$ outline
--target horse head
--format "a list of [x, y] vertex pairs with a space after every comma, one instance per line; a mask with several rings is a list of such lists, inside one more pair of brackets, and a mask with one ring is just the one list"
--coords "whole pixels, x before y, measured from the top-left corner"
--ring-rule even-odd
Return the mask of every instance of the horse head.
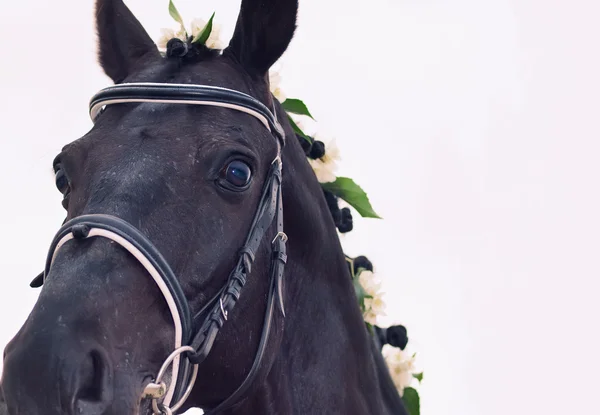
[[98, 0], [96, 6], [100, 61], [105, 72], [116, 83], [93, 97], [90, 111], [95, 124], [87, 134], [64, 147], [54, 160], [57, 187], [63, 194], [67, 218], [52, 243], [42, 280], [43, 288], [31, 314], [6, 349], [2, 389], [10, 414], [165, 414], [199, 406], [211, 413], [385, 413], [401, 406], [397, 394], [390, 393], [389, 375], [380, 381], [381, 356], [365, 328], [327, 202], [280, 103], [270, 94], [268, 71], [287, 49], [296, 28], [297, 0], [243, 0], [233, 37], [222, 52], [188, 40], [170, 40], [165, 57], [121, 0]]

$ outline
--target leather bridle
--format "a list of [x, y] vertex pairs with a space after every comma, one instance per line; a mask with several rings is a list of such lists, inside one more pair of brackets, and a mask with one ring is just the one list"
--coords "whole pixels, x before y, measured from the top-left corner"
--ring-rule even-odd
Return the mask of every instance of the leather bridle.
[[[199, 365], [208, 355], [220, 330], [239, 299], [259, 247], [274, 219], [277, 232], [271, 242], [272, 253], [269, 288], [261, 338], [252, 366], [245, 379], [235, 392], [207, 414], [217, 414], [235, 405], [248, 390], [259, 370], [267, 345], [272, 324], [276, 300], [283, 316], [285, 316], [282, 287], [284, 267], [287, 259], [286, 252], [287, 237], [283, 230], [283, 212], [281, 186], [282, 176], [281, 150], [285, 143], [285, 134], [275, 114], [259, 101], [249, 95], [230, 89], [201, 85], [142, 83], [118, 84], [104, 89], [91, 98], [90, 115], [94, 122], [108, 105], [124, 103], [160, 103], [217, 106], [244, 112], [256, 118], [275, 136], [277, 144], [277, 155], [270, 167], [253, 221], [245, 241], [239, 252], [237, 263], [221, 290], [197, 313], [193, 316], [180, 284], [166, 260], [145, 235], [123, 219], [108, 215], [94, 214], [78, 216], [66, 222], [59, 230], [51, 243], [42, 280], [34, 281], [31, 286], [40, 286], [48, 275], [54, 259], [61, 246], [70, 240], [80, 240], [93, 237], [105, 237], [117, 243], [128, 251], [146, 269], [157, 285], [166, 301], [175, 326], [174, 350], [166, 360], [153, 382], [146, 386], [141, 399], [152, 399], [153, 414], [172, 414], [181, 408], [191, 391], [195, 381]], [[162, 378], [171, 364], [171, 382], [168, 388]]]

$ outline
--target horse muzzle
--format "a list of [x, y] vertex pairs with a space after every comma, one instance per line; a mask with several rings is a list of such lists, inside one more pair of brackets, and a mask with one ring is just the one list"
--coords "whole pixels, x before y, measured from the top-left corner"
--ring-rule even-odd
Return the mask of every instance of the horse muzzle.
[[97, 344], [69, 332], [65, 328], [53, 331], [40, 329], [36, 326], [31, 326], [20, 332], [6, 348], [2, 384], [3, 392], [9, 414], [13, 415], [28, 414], [26, 415], [75, 414], [98, 415], [108, 413], [114, 399], [114, 370], [106, 352]]

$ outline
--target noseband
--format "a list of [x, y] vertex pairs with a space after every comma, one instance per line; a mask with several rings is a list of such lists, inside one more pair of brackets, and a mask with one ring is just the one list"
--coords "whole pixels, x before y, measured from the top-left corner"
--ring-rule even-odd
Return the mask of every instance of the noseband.
[[[234, 393], [207, 414], [216, 414], [230, 408], [239, 401], [249, 388], [260, 367], [268, 341], [276, 302], [285, 317], [282, 290], [282, 279], [286, 259], [286, 235], [283, 231], [283, 212], [281, 188], [282, 173], [281, 150], [285, 143], [285, 134], [275, 115], [263, 104], [249, 95], [233, 90], [213, 86], [143, 83], [113, 85], [102, 90], [93, 97], [90, 103], [90, 115], [94, 123], [108, 105], [124, 103], [160, 103], [217, 106], [244, 112], [256, 118], [275, 136], [277, 144], [277, 156], [272, 163], [264, 185], [259, 204], [244, 244], [239, 251], [239, 258], [222, 289], [193, 317], [180, 284], [167, 262], [147, 237], [126, 221], [110, 215], [94, 214], [78, 216], [65, 223], [52, 240], [41, 281], [33, 281], [32, 286], [40, 286], [48, 275], [54, 259], [61, 246], [71, 240], [80, 240], [93, 237], [103, 237], [116, 242], [130, 253], [145, 268], [159, 288], [167, 304], [172, 317], [175, 329], [174, 351], [168, 356], [153, 382], [147, 385], [142, 395], [142, 399], [151, 399], [154, 414], [172, 414], [182, 407], [193, 387], [198, 371], [198, 365], [208, 356], [217, 335], [239, 299], [259, 247], [274, 219], [276, 224], [276, 233], [271, 243], [272, 253], [268, 296], [261, 337], [252, 367], [243, 382]], [[171, 365], [171, 380], [168, 388], [162, 378]]]

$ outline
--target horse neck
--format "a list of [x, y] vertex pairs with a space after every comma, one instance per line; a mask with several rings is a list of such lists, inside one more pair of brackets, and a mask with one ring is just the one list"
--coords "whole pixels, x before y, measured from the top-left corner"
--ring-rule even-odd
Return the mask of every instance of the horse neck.
[[377, 408], [381, 401], [377, 370], [374, 364], [372, 344], [357, 303], [350, 275], [336, 230], [321, 189], [297, 142], [287, 144], [284, 154], [283, 195], [285, 231], [288, 235], [288, 260], [285, 273], [285, 303], [286, 313], [284, 333], [278, 356], [261, 390], [257, 391], [240, 409], [240, 413], [369, 413], [372, 408]]

